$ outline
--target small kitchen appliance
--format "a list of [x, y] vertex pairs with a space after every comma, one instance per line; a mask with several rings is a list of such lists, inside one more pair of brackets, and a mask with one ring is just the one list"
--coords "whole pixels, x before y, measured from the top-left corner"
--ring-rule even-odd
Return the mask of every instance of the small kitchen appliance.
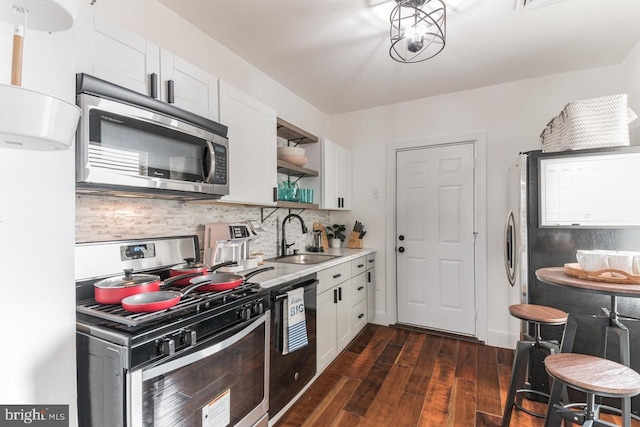
[[228, 261], [234, 261], [238, 265], [219, 268], [219, 271], [226, 272], [238, 272], [248, 270], [257, 267], [259, 260], [255, 257], [251, 257], [250, 242], [258, 235], [248, 222], [243, 223], [211, 223], [205, 225], [204, 250], [204, 262], [209, 266]]
[[313, 230], [313, 243], [312, 245], [307, 247], [307, 251], [312, 252], [324, 252], [324, 249], [322, 245], [322, 231], [320, 230]]
[[229, 145], [226, 126], [158, 100], [115, 85], [89, 75], [80, 73], [76, 78], [77, 105], [81, 108], [82, 114], [76, 140], [76, 187], [79, 192], [90, 193], [100, 192], [113, 195], [152, 194], [157, 197], [187, 199], [218, 198], [229, 193]]
[[[155, 274], [164, 279], [168, 278], [172, 268], [199, 253], [197, 236], [185, 236], [76, 244], [76, 346], [79, 425], [98, 427], [165, 427], [181, 425], [264, 427], [268, 424], [270, 307], [269, 290], [261, 288], [257, 283], [245, 282], [232, 289], [215, 292], [195, 289], [170, 308], [147, 313], [130, 313], [119, 304], [99, 304], [93, 299], [94, 283], [106, 277], [121, 274], [123, 269], [131, 269], [136, 273]], [[174, 286], [171, 290], [182, 291], [185, 286]]]

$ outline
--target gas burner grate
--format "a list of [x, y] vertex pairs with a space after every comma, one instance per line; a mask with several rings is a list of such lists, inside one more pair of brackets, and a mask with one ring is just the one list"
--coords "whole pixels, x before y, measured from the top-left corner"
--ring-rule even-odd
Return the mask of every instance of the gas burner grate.
[[[147, 313], [132, 313], [126, 310], [119, 304], [101, 304], [92, 299], [85, 300], [77, 302], [76, 311], [95, 317], [129, 326], [138, 326], [153, 323], [164, 319], [173, 318], [184, 314], [203, 312], [209, 309], [222, 306], [226, 303], [235, 300], [260, 287], [258, 283], [245, 283], [233, 289], [215, 292], [194, 290], [184, 297], [174, 306], [168, 309]], [[173, 286], [163, 289], [168, 290], [182, 291], [184, 287]]]

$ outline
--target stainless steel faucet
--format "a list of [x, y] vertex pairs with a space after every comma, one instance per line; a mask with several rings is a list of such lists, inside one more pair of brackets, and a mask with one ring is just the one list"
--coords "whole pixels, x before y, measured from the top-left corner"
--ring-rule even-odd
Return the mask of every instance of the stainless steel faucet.
[[282, 225], [282, 230], [281, 251], [280, 256], [287, 256], [287, 249], [294, 244], [287, 244], [286, 240], [286, 236], [285, 229], [286, 222], [292, 218], [296, 218], [300, 221], [302, 233], [307, 234], [308, 230], [302, 218], [297, 214], [288, 214], [284, 219]]

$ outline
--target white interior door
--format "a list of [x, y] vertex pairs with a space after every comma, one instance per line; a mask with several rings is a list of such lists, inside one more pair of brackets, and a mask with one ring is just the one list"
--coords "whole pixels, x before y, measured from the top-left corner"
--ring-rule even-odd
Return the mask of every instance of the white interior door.
[[462, 334], [476, 335], [475, 315], [476, 303], [474, 270], [474, 143], [462, 143], [401, 151], [397, 153], [396, 223], [397, 306], [398, 322]]

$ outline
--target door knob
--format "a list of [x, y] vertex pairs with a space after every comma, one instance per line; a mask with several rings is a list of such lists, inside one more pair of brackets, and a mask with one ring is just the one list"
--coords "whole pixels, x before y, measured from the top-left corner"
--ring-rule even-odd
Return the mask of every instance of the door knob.
[[398, 250], [398, 252], [403, 253], [405, 250], [405, 248], [403, 247], [399, 247]]
[[400, 241], [403, 241], [405, 239], [404, 235], [401, 235], [398, 237]]

